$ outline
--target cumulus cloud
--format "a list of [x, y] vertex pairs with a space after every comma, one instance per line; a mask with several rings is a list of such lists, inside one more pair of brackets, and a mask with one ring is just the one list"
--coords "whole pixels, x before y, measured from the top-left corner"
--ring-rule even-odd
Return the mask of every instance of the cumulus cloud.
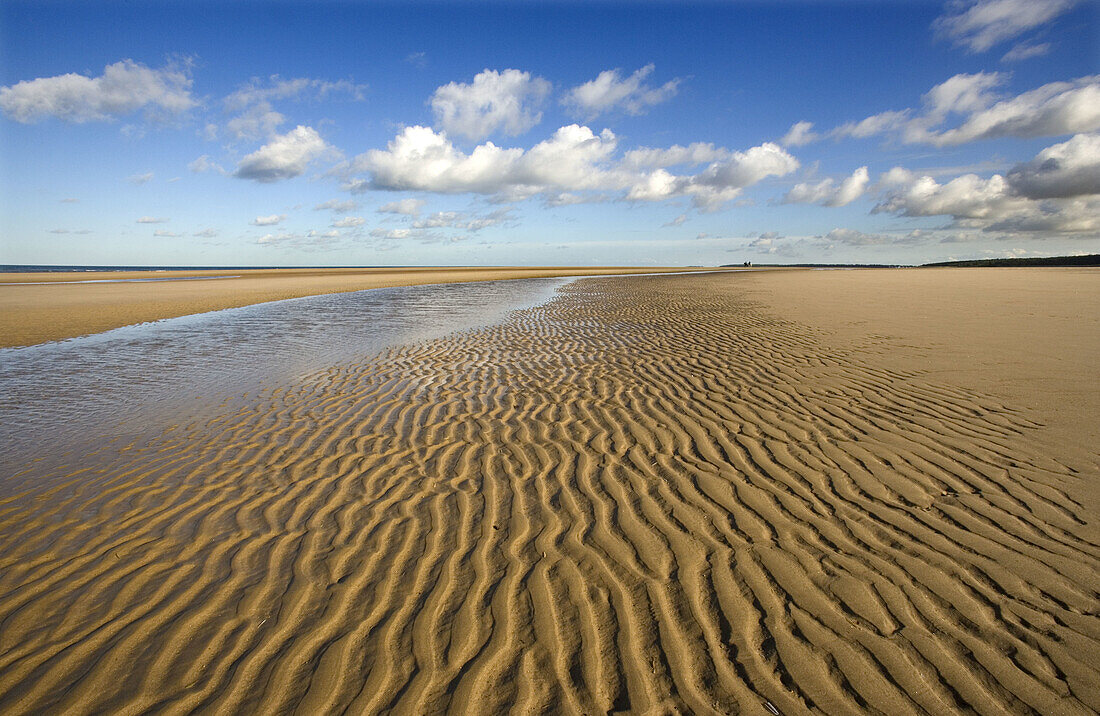
[[972, 52], [983, 52], [1004, 41], [1011, 39], [1048, 22], [1067, 11], [1075, 4], [1074, 0], [974, 0], [969, 2], [958, 2], [951, 5], [951, 11], [937, 18], [933, 26], [937, 33]]
[[266, 226], [277, 225], [287, 218], [286, 215], [271, 215], [267, 216], [261, 216], [257, 217], [252, 221], [250, 223], [255, 226]]
[[813, 131], [813, 123], [806, 121], [799, 121], [792, 125], [788, 131], [780, 141], [780, 145], [791, 147], [803, 146], [817, 140], [821, 137]]
[[1040, 43], [1036, 44], [1022, 43], [1018, 43], [1001, 58], [1001, 61], [1006, 63], [1017, 62], [1036, 57], [1043, 56], [1049, 53], [1051, 47], [1051, 43]]
[[923, 96], [923, 107], [920, 113], [907, 110], [882, 112], [857, 122], [851, 122], [834, 129], [830, 134], [835, 137], [864, 137], [896, 132], [905, 143], [923, 143], [941, 147], [1003, 137], [1029, 138], [1091, 132], [1100, 129], [1100, 74], [1063, 82], [1053, 82], [1015, 96], [1004, 97], [996, 90], [1009, 79], [1005, 73], [980, 72], [973, 74], [958, 74], [935, 86]]
[[1029, 162], [1017, 165], [1007, 173], [1006, 179], [1015, 193], [1032, 199], [1065, 198], [1085, 195], [1100, 194], [1100, 134], [1078, 135], [1063, 143], [1053, 145], [1041, 151]]
[[333, 199], [317, 204], [312, 208], [316, 211], [330, 210], [336, 213], [345, 213], [359, 209], [359, 203], [353, 200], [339, 200]]
[[153, 224], [166, 223], [170, 220], [168, 218], [164, 218], [148, 216], [142, 216], [136, 220], [136, 223], [143, 224]]
[[1003, 137], [1033, 138], [1095, 131], [1100, 129], [1100, 74], [1067, 82], [1054, 82], [1010, 98], [1004, 99], [968, 115], [959, 126], [941, 131], [925, 131], [923, 127], [913, 126], [906, 140], [913, 142], [925, 142], [938, 146], [955, 145], [978, 140]]
[[154, 172], [147, 172], [145, 173], [131, 175], [128, 179], [129, 182], [136, 185], [140, 185], [150, 182], [154, 177]]
[[782, 176], [794, 171], [800, 166], [797, 160], [778, 145], [769, 142], [742, 152], [731, 152], [728, 159], [711, 163], [705, 170], [693, 175], [674, 176], [663, 169], [658, 169], [646, 175], [634, 177], [625, 198], [630, 200], [657, 201], [680, 196], [690, 196], [695, 207], [706, 210], [713, 210], [738, 196], [744, 188], [757, 183], [770, 176]]
[[173, 238], [177, 238], [181, 236], [181, 234], [174, 232], [166, 230], [155, 230], [153, 235], [156, 237]]
[[833, 207], [844, 206], [859, 198], [865, 193], [870, 182], [868, 168], [864, 166], [859, 168], [850, 176], [837, 183], [834, 179], [828, 178], [816, 183], [798, 183], [784, 196], [783, 203], [815, 203]]
[[192, 82], [186, 71], [171, 65], [155, 70], [129, 59], [105, 66], [103, 75], [90, 77], [73, 73], [24, 81], [0, 89], [0, 109], [10, 118], [22, 123], [32, 123], [51, 116], [69, 122], [103, 121], [144, 109], [149, 117], [179, 114], [197, 105], [190, 92]]
[[268, 183], [300, 176], [312, 161], [332, 150], [314, 129], [300, 125], [293, 130], [283, 135], [276, 136], [272, 141], [242, 159], [234, 173], [236, 177]]
[[655, 67], [651, 62], [623, 79], [619, 69], [602, 71], [596, 78], [571, 89], [561, 101], [579, 115], [591, 119], [606, 112], [621, 110], [632, 115], [642, 114], [649, 108], [668, 100], [677, 93], [681, 79], [675, 78], [658, 87], [649, 86], [643, 81], [654, 71]]
[[192, 234], [192, 236], [203, 238], [213, 238], [218, 235], [218, 231], [212, 228], [208, 228], [199, 231]]
[[501, 72], [487, 69], [475, 76], [470, 84], [452, 82], [438, 88], [431, 97], [430, 104], [436, 119], [436, 126], [449, 133], [477, 141], [498, 131], [514, 136], [525, 132], [540, 122], [543, 115], [538, 109], [551, 88], [550, 82], [517, 69], [507, 69]]
[[[776, 144], [768, 143], [740, 152], [710, 149], [696, 156], [723, 156], [695, 174], [675, 175], [663, 168], [643, 169], [669, 160], [658, 151], [642, 150], [616, 162], [617, 138], [607, 128], [597, 135], [588, 127], [569, 125], [527, 150], [499, 147], [490, 142], [477, 146], [469, 155], [456, 148], [445, 136], [425, 127], [408, 127], [382, 150], [371, 150], [352, 161], [351, 171], [370, 173], [370, 180], [352, 180], [347, 186], [352, 192], [369, 190], [422, 191], [453, 194], [470, 193], [489, 195], [496, 200], [519, 200], [541, 194], [547, 198], [593, 191], [604, 198], [610, 193], [631, 201], [658, 201], [679, 197], [690, 197], [697, 208], [712, 209], [735, 197], [745, 188], [769, 176], [780, 176], [798, 169], [798, 161]], [[680, 161], [691, 161], [692, 154], [702, 149], [675, 148]]]
[[412, 216], [418, 215], [426, 202], [420, 199], [407, 198], [397, 201], [388, 203], [381, 206], [377, 209], [377, 212]]
[[1039, 232], [1064, 235], [1096, 236], [1100, 225], [1100, 139], [1096, 135], [1078, 135], [1067, 141], [1044, 149], [1031, 161], [1017, 165], [1005, 175], [997, 174], [984, 178], [974, 174], [963, 175], [941, 184], [929, 176], [921, 176], [896, 167], [885, 175], [880, 183], [885, 189], [883, 198], [873, 211], [909, 216], [950, 216], [956, 228], [1003, 232]]
[[358, 217], [344, 217], [344, 218], [337, 220], [332, 223], [332, 226], [336, 228], [349, 228], [361, 226], [365, 223], [365, 219]]

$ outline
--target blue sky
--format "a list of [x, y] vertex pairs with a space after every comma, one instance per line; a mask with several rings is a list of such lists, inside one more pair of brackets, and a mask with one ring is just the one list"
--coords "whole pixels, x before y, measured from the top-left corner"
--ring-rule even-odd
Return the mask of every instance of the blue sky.
[[949, 2], [708, 2], [702, 3], [4, 2], [0, 13], [0, 263], [183, 265], [721, 264], [747, 261], [912, 263], [953, 258], [1100, 253], [1100, 4], [1093, 0], [972, 0]]

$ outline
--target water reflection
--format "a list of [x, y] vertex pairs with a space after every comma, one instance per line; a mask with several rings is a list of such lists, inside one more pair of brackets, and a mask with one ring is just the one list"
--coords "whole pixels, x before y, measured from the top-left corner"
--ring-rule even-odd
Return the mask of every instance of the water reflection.
[[51, 453], [88, 451], [112, 437], [137, 435], [194, 416], [225, 398], [283, 384], [324, 368], [367, 356], [392, 345], [417, 341], [493, 323], [511, 311], [543, 303], [570, 279], [556, 278], [388, 288], [287, 300], [126, 327], [91, 336], [35, 346], [0, 350], [0, 470], [7, 476], [33, 458]]

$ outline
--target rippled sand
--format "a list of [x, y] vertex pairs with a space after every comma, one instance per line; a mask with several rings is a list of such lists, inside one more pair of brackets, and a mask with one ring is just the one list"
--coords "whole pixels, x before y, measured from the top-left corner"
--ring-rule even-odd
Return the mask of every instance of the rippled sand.
[[1096, 490], [1098, 456], [1091, 447], [1067, 456], [1050, 451], [1042, 411], [941, 376], [933, 353], [919, 366], [900, 369], [880, 355], [881, 339], [865, 344], [791, 319], [739, 275], [586, 280], [502, 325], [387, 351], [375, 359], [323, 372], [226, 415], [170, 431], [148, 443], [108, 449], [47, 491], [10, 495], [0, 508], [0, 711], [7, 713], [376, 713], [609, 713], [1004, 713], [1087, 714], [1100, 710], [1100, 542], [1087, 496]]

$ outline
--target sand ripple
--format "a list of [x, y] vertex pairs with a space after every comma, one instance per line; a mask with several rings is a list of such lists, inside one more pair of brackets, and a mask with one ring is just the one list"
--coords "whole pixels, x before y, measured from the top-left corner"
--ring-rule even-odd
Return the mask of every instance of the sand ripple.
[[1084, 476], [1029, 446], [1036, 424], [1009, 406], [914, 375], [877, 369], [740, 299], [731, 277], [580, 280], [552, 302], [496, 327], [390, 350], [376, 359], [323, 371], [227, 415], [104, 454], [49, 484], [0, 501], [0, 709], [5, 713], [433, 713], [437, 712], [604, 713], [1002, 713], [1085, 714], [1100, 710], [1099, 546], [1075, 495]]

